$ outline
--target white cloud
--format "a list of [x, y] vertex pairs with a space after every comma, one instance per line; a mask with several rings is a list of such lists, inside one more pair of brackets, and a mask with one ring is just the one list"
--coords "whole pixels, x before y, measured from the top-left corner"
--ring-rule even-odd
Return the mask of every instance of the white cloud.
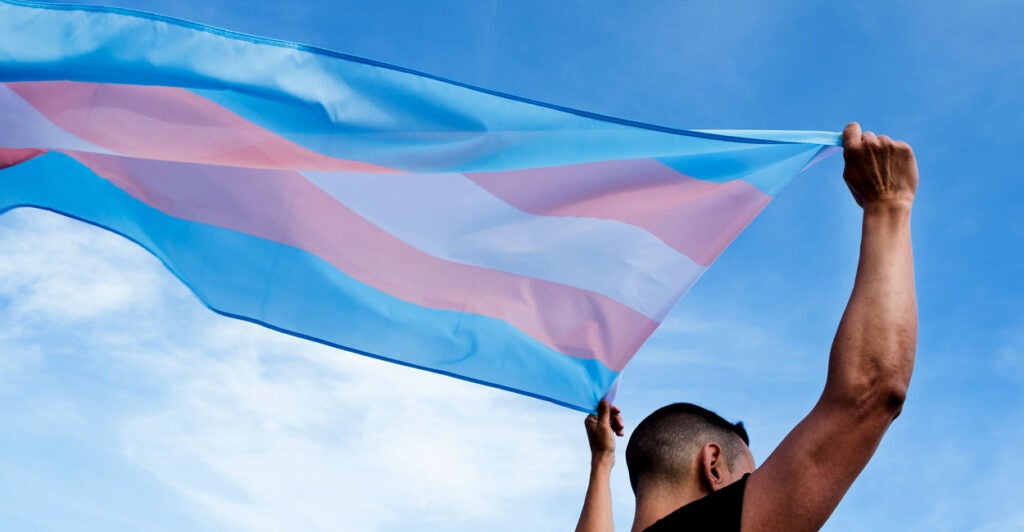
[[584, 476], [573, 468], [572, 443], [582, 444], [582, 434], [562, 429], [563, 412], [492, 390], [311, 345], [241, 323], [218, 326], [213, 333], [238, 339], [241, 344], [212, 361], [200, 353], [179, 355], [188, 369], [178, 377], [169, 408], [132, 420], [124, 429], [125, 447], [131, 459], [229, 525], [255, 529], [382, 529], [412, 521], [448, 526], [496, 519], [514, 523], [520, 519], [508, 504], [515, 499], [537, 500], [577, 487]]
[[23, 209], [4, 215], [0, 235], [0, 293], [9, 298], [10, 310], [14, 315], [46, 315], [48, 319], [65, 321], [87, 319], [157, 302], [160, 277], [156, 262], [142, 253], [132, 243], [53, 215]]
[[[531, 399], [347, 353], [215, 315], [203, 307], [151, 257], [118, 237], [51, 214], [24, 212], [5, 215], [0, 226], [0, 249], [11, 250], [0, 267], [0, 319], [19, 324], [0, 333], [4, 364], [0, 366], [0, 378], [23, 403], [33, 405], [36, 433], [108, 433], [91, 441], [110, 441], [126, 467], [141, 471], [178, 496], [199, 520], [232, 529], [266, 530], [515, 529], [563, 529], [573, 526], [585, 486], [588, 460], [580, 414]], [[96, 386], [33, 390], [67, 372]], [[9, 354], [26, 353], [21, 363]], [[4, 423], [28, 421], [9, 417]]]

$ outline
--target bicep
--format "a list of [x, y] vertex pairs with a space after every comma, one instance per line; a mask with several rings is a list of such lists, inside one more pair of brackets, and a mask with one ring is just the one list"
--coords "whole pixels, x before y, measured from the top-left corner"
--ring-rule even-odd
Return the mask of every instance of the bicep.
[[865, 397], [861, 402], [845, 403], [823, 399], [787, 436], [772, 454], [749, 478], [744, 498], [743, 530], [818, 530], [828, 518], [873, 454], [895, 414], [892, 409], [879, 407], [884, 398]]

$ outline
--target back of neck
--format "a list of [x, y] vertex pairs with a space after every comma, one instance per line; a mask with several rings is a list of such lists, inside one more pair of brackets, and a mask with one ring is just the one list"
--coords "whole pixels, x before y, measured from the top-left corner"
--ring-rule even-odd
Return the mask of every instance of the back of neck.
[[681, 507], [707, 495], [706, 491], [701, 489], [698, 485], [690, 486], [667, 485], [660, 483], [651, 485], [643, 485], [638, 488], [632, 532], [641, 532], [659, 520]]

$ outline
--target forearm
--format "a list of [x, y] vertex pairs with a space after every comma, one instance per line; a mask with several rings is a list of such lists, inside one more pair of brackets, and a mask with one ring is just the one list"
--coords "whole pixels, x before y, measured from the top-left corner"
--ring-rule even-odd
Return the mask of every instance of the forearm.
[[897, 414], [908, 387], [913, 366], [917, 333], [917, 312], [910, 230], [911, 201], [893, 201], [865, 206], [860, 258], [853, 290], [832, 347], [825, 398], [860, 406], [875, 401], [882, 401], [881, 406], [893, 409]]
[[614, 460], [614, 454], [599, 454], [592, 458], [590, 477], [583, 507], [577, 527], [577, 532], [610, 532], [614, 530], [610, 481], [610, 475]]
[[833, 342], [825, 389], [818, 403], [749, 479], [744, 497], [743, 530], [819, 530], [875, 451], [892, 420], [899, 414], [908, 388], [915, 355], [917, 330], [917, 313], [910, 231], [910, 213], [918, 182], [916, 160], [909, 144], [864, 131], [853, 121], [844, 128], [844, 179], [856, 201], [864, 210], [860, 256], [853, 290]]

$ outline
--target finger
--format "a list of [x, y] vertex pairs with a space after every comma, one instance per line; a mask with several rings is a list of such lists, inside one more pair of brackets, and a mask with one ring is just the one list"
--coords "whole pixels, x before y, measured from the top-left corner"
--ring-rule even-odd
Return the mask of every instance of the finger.
[[609, 405], [607, 401], [602, 399], [599, 403], [598, 408], [598, 421], [601, 426], [606, 426], [609, 424], [610, 410]]
[[862, 142], [866, 144], [873, 143], [877, 142], [877, 138], [875, 134], [871, 131], [867, 131], [862, 133]]
[[883, 134], [884, 135], [878, 135], [877, 137], [878, 141], [879, 141], [884, 144], [893, 144], [893, 140], [888, 136]]
[[623, 419], [621, 415], [614, 415], [611, 420], [611, 427], [614, 432], [619, 436], [624, 436], [624, 424]]
[[843, 131], [843, 148], [856, 149], [860, 147], [862, 134], [860, 125], [856, 122], [850, 122], [845, 127]]
[[612, 405], [610, 410], [611, 416], [610, 425], [614, 432], [620, 436], [622, 436], [624, 427], [623, 419], [621, 415], [621, 411], [616, 405]]

